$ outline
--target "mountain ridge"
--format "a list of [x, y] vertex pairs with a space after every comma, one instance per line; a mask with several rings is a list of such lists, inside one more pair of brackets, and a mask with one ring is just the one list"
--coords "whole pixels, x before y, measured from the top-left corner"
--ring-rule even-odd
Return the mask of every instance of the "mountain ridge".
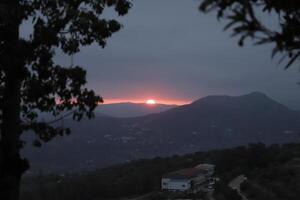
[[137, 117], [149, 114], [156, 113], [164, 112], [165, 111], [173, 108], [177, 106], [178, 105], [174, 105], [162, 104], [158, 103], [154, 105], [150, 105], [143, 103], [122, 102], [121, 103], [103, 104], [100, 105], [96, 108], [95, 113], [119, 118], [126, 118]]
[[[260, 142], [268, 144], [294, 142], [300, 140], [299, 134], [300, 128], [300, 113], [292, 110], [268, 97], [257, 93], [251, 93], [237, 97], [222, 97], [218, 96], [203, 98], [198, 100], [191, 104], [176, 107], [164, 112], [146, 115], [141, 117], [127, 118], [99, 117], [93, 120], [85, 120], [79, 123], [69, 121], [65, 124], [71, 127], [73, 133], [69, 136], [62, 139], [64, 140], [57, 139], [49, 143], [37, 153], [27, 152], [27, 155], [34, 160], [33, 165], [41, 168], [44, 154], [50, 163], [47, 167], [63, 169], [78, 166], [83, 169], [95, 168], [97, 166], [104, 166], [137, 159], [188, 153], [203, 150], [219, 149]], [[66, 158], [69, 160], [66, 165]], [[52, 158], [51, 162], [48, 158]]]

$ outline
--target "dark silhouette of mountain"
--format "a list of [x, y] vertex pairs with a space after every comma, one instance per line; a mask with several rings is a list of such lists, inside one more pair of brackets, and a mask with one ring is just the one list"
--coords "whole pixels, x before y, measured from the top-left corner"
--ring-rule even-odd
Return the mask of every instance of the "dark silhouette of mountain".
[[300, 141], [299, 133], [300, 129], [300, 115], [298, 111], [294, 111], [258, 92], [254, 92], [246, 95], [234, 97], [230, 96], [210, 96], [197, 100], [191, 104], [177, 107], [161, 113], [147, 115], [142, 117], [128, 118], [99, 117], [93, 120], [88, 120], [78, 123], [70, 121], [66, 122], [66, 126], [71, 126], [73, 131], [71, 135], [62, 139], [58, 138], [46, 145], [40, 150], [32, 154], [32, 149], [27, 149], [27, 152], [33, 161], [33, 165], [48, 169], [85, 169], [108, 165], [135, 159], [186, 153], [202, 150], [218, 149], [251, 143], [262, 142], [268, 144], [277, 143], [296, 142]]
[[133, 103], [127, 102], [125, 103], [105, 104], [99, 106], [96, 110], [96, 114], [102, 114], [113, 117], [126, 118], [132, 117], [136, 117], [150, 114], [155, 113], [166, 111], [172, 108], [176, 107], [176, 105], [157, 104], [153, 105], [148, 105], [144, 103]]

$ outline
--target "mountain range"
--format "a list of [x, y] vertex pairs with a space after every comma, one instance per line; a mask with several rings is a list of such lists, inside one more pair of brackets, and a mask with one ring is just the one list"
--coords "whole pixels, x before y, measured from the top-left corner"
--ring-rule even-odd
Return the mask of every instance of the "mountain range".
[[149, 105], [145, 103], [136, 103], [127, 102], [123, 103], [105, 104], [104, 104], [97, 107], [96, 112], [95, 110], [96, 115], [101, 115], [122, 118], [137, 117], [150, 114], [157, 113], [169, 110], [170, 109], [176, 107], [176, 105], [157, 104], [153, 105]]
[[238, 96], [209, 96], [198, 100], [190, 104], [172, 108], [163, 112], [128, 118], [119, 118], [107, 116], [101, 116], [91, 120], [84, 120], [80, 122], [66, 121], [64, 125], [72, 128], [72, 135], [55, 139], [37, 150], [30, 147], [24, 148], [24, 153], [32, 162], [32, 170], [41, 169], [45, 171], [87, 170], [137, 159], [188, 153], [203, 150], [219, 149], [259, 142], [268, 144], [294, 142], [300, 142], [300, 112], [291, 109], [275, 101], [262, 93], [255, 92], [246, 95]]

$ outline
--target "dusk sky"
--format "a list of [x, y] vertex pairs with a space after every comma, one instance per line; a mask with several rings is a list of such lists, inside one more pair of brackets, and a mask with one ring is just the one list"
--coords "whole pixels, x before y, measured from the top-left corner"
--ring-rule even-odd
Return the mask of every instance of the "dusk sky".
[[[224, 22], [218, 22], [214, 14], [204, 15], [198, 11], [199, 0], [135, 0], [128, 15], [119, 19], [124, 26], [122, 30], [111, 37], [105, 49], [94, 46], [82, 49], [81, 53], [74, 56], [74, 64], [85, 66], [88, 72], [88, 86], [104, 97], [105, 102], [128, 101], [143, 102], [147, 99], [154, 99], [162, 103], [175, 103], [180, 104], [187, 103], [205, 96], [217, 94], [239, 95], [255, 91], [260, 91], [288, 106], [300, 109], [300, 85], [296, 85], [300, 78], [300, 73], [296, 65], [290, 70], [284, 70], [282, 65], [277, 65], [279, 58], [272, 60], [270, 56], [272, 46], [253, 46], [250, 40], [243, 49], [237, 45], [237, 38], [230, 38], [230, 32], [222, 32]], [[69, 56], [58, 55], [58, 61], [70, 64]]]

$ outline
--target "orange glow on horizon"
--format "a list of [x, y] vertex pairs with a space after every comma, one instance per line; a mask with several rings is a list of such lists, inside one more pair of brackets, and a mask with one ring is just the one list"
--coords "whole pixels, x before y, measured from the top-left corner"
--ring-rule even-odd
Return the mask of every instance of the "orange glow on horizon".
[[[148, 100], [153, 100], [151, 99], [115, 99], [109, 99], [104, 97], [104, 104], [108, 104], [123, 103], [147, 103]], [[155, 102], [157, 104], [178, 105], [182, 105], [189, 104], [193, 101], [190, 100], [186, 100], [166, 99], [156, 99]]]

